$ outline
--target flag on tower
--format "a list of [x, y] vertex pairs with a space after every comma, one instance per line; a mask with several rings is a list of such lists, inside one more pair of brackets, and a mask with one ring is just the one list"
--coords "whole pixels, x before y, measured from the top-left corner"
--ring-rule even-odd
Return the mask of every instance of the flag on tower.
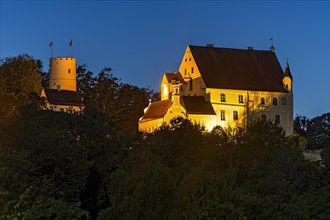
[[69, 44], [70, 47], [72, 47], [72, 39]]

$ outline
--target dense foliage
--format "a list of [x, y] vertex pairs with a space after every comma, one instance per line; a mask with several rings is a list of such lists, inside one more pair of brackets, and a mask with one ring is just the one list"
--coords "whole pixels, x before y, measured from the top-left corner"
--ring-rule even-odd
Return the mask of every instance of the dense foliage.
[[[227, 129], [216, 127], [211, 132], [182, 118], [177, 118], [150, 134], [136, 133], [136, 124], [149, 98], [155, 97], [152, 91], [122, 83], [106, 69], [96, 76], [81, 65], [78, 69], [78, 91], [84, 98], [86, 108], [83, 114], [70, 114], [48, 111], [39, 111], [38, 100], [34, 99], [21, 105], [16, 102], [7, 103], [6, 109], [16, 109], [15, 112], [1, 111], [0, 121], [0, 219], [198, 219], [327, 219], [330, 215], [330, 178], [329, 113], [312, 119], [301, 116], [295, 118], [295, 135], [287, 138], [282, 129], [270, 121], [255, 121], [245, 128]], [[312, 162], [304, 159], [296, 137], [305, 138], [307, 147], [314, 149], [322, 149], [322, 161]], [[22, 96], [21, 90], [9, 92], [11, 87], [2, 90], [26, 99], [30, 95], [29, 90]], [[34, 81], [40, 83], [40, 78], [36, 77]], [[31, 93], [38, 91], [38, 85]]]

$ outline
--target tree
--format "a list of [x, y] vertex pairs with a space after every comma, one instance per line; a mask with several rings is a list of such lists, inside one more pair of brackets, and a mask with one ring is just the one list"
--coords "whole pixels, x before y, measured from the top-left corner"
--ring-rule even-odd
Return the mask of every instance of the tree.
[[18, 115], [21, 108], [26, 106], [30, 104], [34, 98], [32, 97], [39, 97], [41, 92], [41, 74], [42, 64], [40, 60], [35, 60], [32, 56], [25, 54], [14, 57], [5, 58], [0, 61], [0, 114], [7, 117]]
[[328, 148], [330, 145], [330, 112], [321, 115], [312, 119], [311, 120], [308, 125], [307, 135], [308, 143], [308, 148], [311, 149], [319, 149]]

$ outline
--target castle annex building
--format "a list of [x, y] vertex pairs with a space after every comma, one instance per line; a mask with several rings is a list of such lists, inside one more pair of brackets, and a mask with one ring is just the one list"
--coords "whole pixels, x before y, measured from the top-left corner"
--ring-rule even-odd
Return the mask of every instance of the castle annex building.
[[76, 59], [71, 57], [70, 58], [64, 57], [60, 57], [58, 58], [50, 58], [49, 88], [50, 89], [43, 89], [40, 97], [44, 97], [46, 100], [46, 108], [50, 110], [56, 111], [71, 112], [77, 112], [81, 111], [84, 107], [81, 97], [76, 93]]
[[287, 135], [291, 134], [293, 130], [293, 104], [292, 77], [288, 62], [283, 72], [275, 53], [273, 47], [269, 50], [255, 50], [250, 47], [246, 50], [242, 49], [217, 48], [212, 45], [202, 46], [190, 46], [186, 49], [178, 73], [165, 73], [160, 86], [161, 96], [161, 101], [149, 104], [139, 122], [139, 130], [148, 132], [152, 132], [164, 123], [168, 123], [172, 118], [180, 116], [205, 126], [209, 130], [218, 125], [224, 127], [245, 126], [248, 122], [258, 118], [265, 120], [272, 120], [277, 123], [285, 129]]

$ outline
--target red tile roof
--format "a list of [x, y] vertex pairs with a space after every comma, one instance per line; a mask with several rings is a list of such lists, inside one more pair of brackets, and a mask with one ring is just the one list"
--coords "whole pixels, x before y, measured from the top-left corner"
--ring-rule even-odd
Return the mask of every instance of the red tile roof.
[[288, 92], [283, 86], [282, 80], [283, 76], [283, 72], [281, 67], [274, 52], [269, 51], [234, 49], [209, 47], [195, 46], [189, 46], [203, 79], [208, 88], [234, 89], [241, 90], [265, 91]]
[[188, 114], [197, 114], [212, 115], [216, 115], [216, 114], [211, 104], [211, 103], [206, 101], [203, 96], [182, 96], [181, 99], [182, 104], [186, 110]]
[[175, 73], [165, 73], [166, 78], [169, 83], [173, 80], [180, 81], [178, 82], [184, 83], [184, 79], [182, 78], [181, 74]]
[[83, 102], [81, 98], [75, 91], [61, 90], [59, 91], [55, 89], [45, 89], [46, 98], [49, 103], [50, 104], [57, 105], [76, 106], [84, 106]]
[[156, 102], [150, 104], [146, 112], [141, 119], [141, 120], [145, 120], [156, 119], [164, 117], [167, 111], [170, 107], [172, 105], [172, 101], [170, 100], [164, 100]]

